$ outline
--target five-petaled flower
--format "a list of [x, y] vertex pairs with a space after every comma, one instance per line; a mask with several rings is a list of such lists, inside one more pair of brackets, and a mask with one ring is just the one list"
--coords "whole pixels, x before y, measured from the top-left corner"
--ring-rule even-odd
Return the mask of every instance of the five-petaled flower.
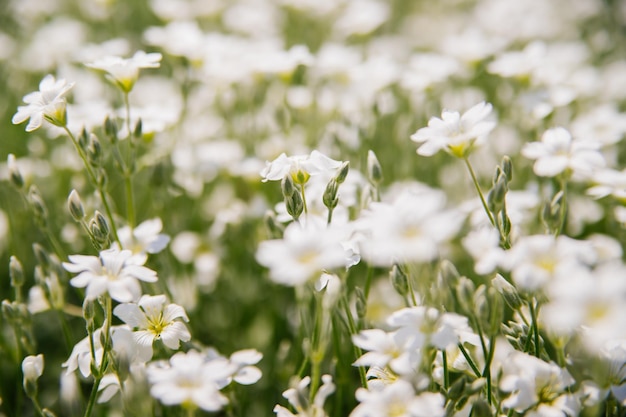
[[151, 349], [154, 340], [160, 339], [169, 349], [178, 349], [181, 341], [186, 342], [191, 339], [191, 335], [183, 322], [176, 319], [181, 319], [187, 323], [188, 318], [183, 307], [176, 304], [166, 304], [166, 299], [165, 295], [159, 295], [155, 296], [143, 295], [137, 304], [131, 303], [126, 303], [118, 305], [114, 310], [114, 314], [127, 324], [134, 329], [134, 335], [138, 343]]
[[41, 126], [44, 119], [56, 126], [62, 127], [66, 125], [67, 121], [66, 114], [66, 95], [75, 83], [67, 83], [65, 79], [56, 80], [53, 75], [48, 75], [40, 82], [39, 91], [32, 92], [23, 97], [23, 100], [28, 106], [19, 106], [17, 112], [12, 119], [12, 124], [19, 124], [30, 118], [30, 120], [26, 127], [26, 131], [29, 132], [36, 130]]
[[72, 286], [80, 288], [86, 288], [86, 299], [93, 299], [108, 292], [112, 299], [121, 302], [128, 302], [136, 300], [141, 296], [141, 287], [138, 281], [157, 282], [157, 276], [155, 271], [143, 266], [147, 258], [147, 255], [133, 255], [130, 250], [109, 249], [100, 252], [99, 256], [72, 255], [68, 257], [71, 262], [64, 262], [63, 266], [67, 271], [79, 274], [69, 281]]

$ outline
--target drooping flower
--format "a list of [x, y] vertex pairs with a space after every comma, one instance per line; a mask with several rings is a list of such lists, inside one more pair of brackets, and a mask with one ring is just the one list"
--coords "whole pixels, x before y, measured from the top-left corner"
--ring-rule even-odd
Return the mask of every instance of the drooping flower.
[[36, 382], [39, 377], [43, 374], [44, 366], [44, 357], [42, 353], [37, 355], [30, 355], [25, 358], [22, 362], [22, 369], [24, 381], [32, 383]]
[[473, 106], [462, 115], [457, 111], [443, 110], [441, 119], [433, 116], [429, 121], [428, 127], [421, 128], [411, 136], [411, 140], [421, 144], [417, 151], [420, 156], [431, 156], [441, 150], [445, 151], [459, 158], [466, 158], [475, 147], [485, 140], [486, 136], [495, 126], [495, 122], [485, 120], [492, 111], [492, 105], [484, 101]]
[[130, 250], [119, 250], [114, 248], [102, 251], [99, 256], [72, 255], [68, 257], [71, 262], [64, 262], [63, 266], [67, 271], [79, 274], [69, 281], [72, 286], [80, 288], [86, 288], [86, 298], [92, 300], [101, 295], [108, 292], [112, 299], [121, 302], [128, 302], [136, 300], [141, 296], [141, 287], [138, 281], [157, 282], [157, 276], [155, 271], [143, 266], [147, 258], [147, 255], [133, 255]]
[[126, 303], [116, 306], [113, 313], [132, 328], [135, 329], [133, 333], [138, 343], [151, 349], [155, 340], [162, 340], [163, 344], [171, 349], [178, 349], [180, 345], [180, 341], [186, 342], [190, 340], [191, 336], [187, 328], [183, 322], [187, 322], [188, 318], [183, 308], [176, 304], [166, 304], [166, 299], [165, 295], [159, 295], [155, 296], [143, 295], [140, 299], [137, 304], [131, 303]]
[[19, 106], [17, 112], [12, 119], [12, 124], [19, 124], [30, 118], [30, 120], [26, 127], [26, 131], [31, 132], [41, 127], [43, 120], [45, 120], [56, 126], [62, 127], [66, 125], [66, 106], [67, 104], [65, 96], [75, 83], [67, 83], [65, 79], [56, 80], [53, 75], [47, 75], [40, 83], [38, 91], [27, 94], [23, 99], [27, 106]]
[[115, 85], [121, 89], [124, 93], [128, 93], [133, 89], [134, 85], [138, 78], [140, 69], [145, 68], [159, 68], [162, 57], [161, 53], [147, 53], [143, 51], [137, 51], [132, 57], [126, 59], [116, 56], [108, 56], [90, 63], [84, 64], [88, 67], [105, 72], [106, 77]]

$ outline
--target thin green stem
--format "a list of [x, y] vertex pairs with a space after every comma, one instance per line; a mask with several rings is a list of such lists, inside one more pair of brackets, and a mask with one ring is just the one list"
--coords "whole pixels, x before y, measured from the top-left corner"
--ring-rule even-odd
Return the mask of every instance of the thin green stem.
[[70, 329], [65, 316], [62, 310], [56, 310], [56, 312], [59, 318], [61, 325], [65, 341], [68, 352], [72, 349], [73, 345], [72, 340], [73, 340]]
[[328, 209], [327, 221], [327, 225], [330, 225], [332, 221], [333, 209], [331, 208]]
[[564, 230], [566, 225], [567, 209], [567, 178], [561, 178], [561, 182], [562, 198], [560, 203], [559, 212], [559, 227], [555, 232], [555, 236], [559, 236]]
[[304, 187], [304, 184], [303, 184], [301, 185], [300, 186], [300, 190], [302, 198], [304, 211], [305, 214], [308, 214], [308, 209], [307, 204]]
[[532, 319], [533, 327], [533, 336], [535, 347], [535, 356], [539, 358], [539, 336], [537, 316], [537, 312], [538, 304], [536, 307], [531, 299], [529, 302], [529, 307]]
[[321, 376], [321, 363], [323, 358], [323, 354], [325, 346], [322, 346], [321, 340], [322, 336], [323, 318], [324, 310], [323, 312], [322, 298], [321, 294], [315, 294], [316, 303], [315, 320], [313, 328], [311, 352], [310, 356], [311, 364], [311, 382], [309, 394], [310, 394], [310, 403], [312, 403], [319, 387]]
[[115, 240], [121, 247], [121, 243], [118, 236], [115, 222], [103, 187], [98, 180], [93, 170], [89, 161], [82, 148], [73, 134], [67, 126], [63, 126], [64, 130], [70, 138], [83, 162], [89, 177], [93, 185], [95, 186], [99, 193], [106, 213], [109, 220], [112, 232]]
[[[472, 180], [480, 199], [484, 209], [492, 225], [497, 228], [495, 220], [491, 212], [488, 207], [488, 205], [485, 199], [481, 189], [474, 171], [472, 167], [468, 157], [463, 158], [470, 173]], [[502, 232], [498, 229], [500, 233]]]
[[457, 345], [465, 359], [474, 373], [477, 378], [481, 378], [482, 376], [475, 363], [471, 357], [462, 344], [463, 343], [458, 343], [458, 345]]
[[40, 417], [45, 417], [43, 410], [38, 400], [36, 395], [34, 395], [31, 399], [37, 413]]
[[442, 360], [444, 376], [444, 389], [447, 391], [449, 387], [449, 374], [447, 357], [447, 353], [445, 349], [441, 349], [442, 356]]
[[[347, 300], [347, 296], [348, 295], [344, 294], [340, 301], [345, 312], [348, 322], [349, 332], [351, 336], [357, 334], [357, 329], [349, 304]], [[359, 366], [358, 368], [362, 387], [367, 389], [367, 379], [365, 371], [363, 367]], [[352, 343], [355, 356], [355, 360], [362, 356], [362, 352], [360, 348]]]
[[[106, 368], [108, 365], [108, 356], [111, 345], [111, 332], [112, 310], [112, 301], [109, 295], [105, 297], [105, 317], [104, 330], [105, 332], [103, 350], [101, 362], [98, 371], [98, 375], [94, 375], [95, 379], [85, 413], [83, 417], [90, 417], [96, 401], [98, 389], [105, 372]], [[94, 368], [97, 364], [95, 361], [95, 352], [93, 344], [93, 334], [90, 338], [92, 354], [92, 358], [94, 361]]]

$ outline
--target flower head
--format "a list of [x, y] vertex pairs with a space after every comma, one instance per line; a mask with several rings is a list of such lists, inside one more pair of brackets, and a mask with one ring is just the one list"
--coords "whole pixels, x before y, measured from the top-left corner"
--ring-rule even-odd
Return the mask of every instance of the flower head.
[[492, 105], [485, 102], [480, 102], [461, 115], [458, 111], [443, 110], [441, 119], [434, 117], [429, 120], [428, 127], [421, 128], [411, 136], [411, 140], [422, 144], [417, 151], [420, 156], [432, 156], [441, 149], [457, 157], [462, 158], [468, 156], [475, 146], [482, 142], [486, 136], [495, 126], [494, 122], [484, 120], [491, 113]]
[[176, 304], [166, 304], [166, 299], [164, 295], [153, 296], [143, 295], [137, 304], [131, 303], [119, 304], [114, 310], [114, 314], [134, 329], [134, 336], [139, 344], [152, 348], [152, 345], [155, 340], [161, 340], [169, 349], [178, 349], [181, 341], [185, 342], [191, 339], [190, 333], [184, 324], [180, 319], [187, 322], [188, 318], [183, 308]]
[[163, 227], [161, 219], [155, 218], [143, 222], [133, 229], [129, 227], [124, 227], [118, 230], [118, 235], [123, 247], [132, 250], [133, 253], [146, 253], [153, 254], [162, 251], [170, 241], [170, 237], [166, 234], [160, 233]]
[[53, 75], [47, 75], [40, 83], [38, 91], [27, 94], [23, 99], [27, 106], [19, 106], [17, 112], [12, 119], [12, 124], [19, 124], [30, 118], [30, 120], [26, 127], [26, 131], [29, 132], [36, 130], [41, 126], [44, 119], [56, 126], [62, 127], [66, 125], [66, 100], [65, 96], [75, 83], [67, 83], [65, 79], [56, 80]]
[[108, 79], [125, 93], [129, 92], [133, 89], [134, 85], [138, 78], [139, 74], [139, 69], [146, 68], [159, 68], [162, 57], [161, 53], [146, 53], [143, 51], [138, 51], [130, 58], [126, 59], [116, 56], [107, 56], [94, 62], [85, 64], [88, 68], [104, 71]]
[[324, 172], [333, 172], [341, 166], [342, 162], [334, 160], [324, 155], [315, 149], [310, 155], [297, 155], [288, 157], [284, 153], [271, 162], [267, 162], [265, 168], [260, 172], [264, 182], [271, 180], [282, 180], [288, 173], [292, 176], [294, 183], [302, 185], [307, 182], [310, 176], [320, 174]]
[[98, 257], [94, 256], [74, 255], [68, 257], [71, 262], [64, 262], [63, 266], [67, 271], [79, 274], [69, 281], [72, 286], [80, 288], [86, 288], [86, 299], [93, 299], [108, 292], [112, 299], [121, 302], [128, 302], [139, 299], [141, 292], [141, 288], [138, 281], [157, 282], [156, 272], [143, 266], [146, 260], [146, 255], [133, 255], [130, 250], [119, 250], [114, 248], [100, 252]]

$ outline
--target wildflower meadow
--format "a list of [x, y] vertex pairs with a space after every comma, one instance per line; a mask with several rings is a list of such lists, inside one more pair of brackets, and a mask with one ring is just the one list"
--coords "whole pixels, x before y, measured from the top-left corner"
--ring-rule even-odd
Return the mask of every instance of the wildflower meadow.
[[626, 417], [626, 2], [611, 0], [3, 0], [0, 13], [0, 417], [190, 416], [257, 417]]

